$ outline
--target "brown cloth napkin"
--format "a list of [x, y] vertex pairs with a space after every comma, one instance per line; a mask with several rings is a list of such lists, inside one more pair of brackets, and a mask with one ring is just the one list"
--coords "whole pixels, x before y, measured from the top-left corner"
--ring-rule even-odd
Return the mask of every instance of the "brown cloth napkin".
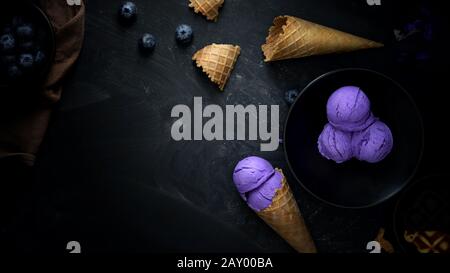
[[85, 7], [82, 1], [80, 6], [75, 5], [69, 6], [67, 1], [39, 0], [39, 4], [41, 8], [48, 16], [53, 26], [55, 32], [56, 50], [55, 57], [48, 76], [44, 86], [36, 87], [37, 91], [37, 96], [23, 97], [9, 101], [3, 101], [1, 105], [2, 109], [0, 120], [0, 159], [12, 157], [19, 157], [26, 165], [31, 166], [34, 164], [36, 154], [43, 139], [47, 129], [53, 105], [60, 99], [62, 90], [62, 81], [64, 77], [75, 62], [79, 55], [82, 46], [84, 35], [84, 29]]

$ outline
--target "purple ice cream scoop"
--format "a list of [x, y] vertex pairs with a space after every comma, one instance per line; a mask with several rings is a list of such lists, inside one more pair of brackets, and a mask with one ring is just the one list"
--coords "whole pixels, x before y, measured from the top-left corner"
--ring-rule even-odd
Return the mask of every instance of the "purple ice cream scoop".
[[246, 201], [250, 208], [258, 212], [270, 206], [277, 190], [282, 187], [282, 175], [276, 170], [273, 167], [268, 161], [262, 158], [254, 156], [250, 156], [238, 162], [233, 173], [233, 180], [242, 198]]
[[351, 144], [352, 138], [352, 133], [339, 130], [327, 123], [324, 128], [318, 139], [318, 147], [319, 151], [324, 157], [337, 163], [341, 163], [346, 161], [352, 158], [352, 148]]
[[382, 161], [391, 151], [393, 147], [393, 137], [391, 131], [388, 126], [384, 123], [380, 121], [376, 121], [376, 122], [363, 131], [355, 133], [352, 140], [352, 145], [353, 153], [356, 158], [360, 160], [365, 161], [372, 163], [376, 163]]
[[376, 119], [370, 111], [371, 104], [367, 96], [359, 87], [353, 86], [346, 86], [341, 88], [340, 88], [333, 93], [328, 100], [326, 108], [327, 108], [327, 116], [330, 124], [340, 130], [351, 132], [359, 131], [363, 130], [372, 124]]

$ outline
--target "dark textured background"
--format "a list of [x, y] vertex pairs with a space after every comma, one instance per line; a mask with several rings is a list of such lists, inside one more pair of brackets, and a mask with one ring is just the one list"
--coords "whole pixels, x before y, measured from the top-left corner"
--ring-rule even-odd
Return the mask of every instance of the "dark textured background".
[[[188, 9], [188, 0], [136, 1], [139, 11], [138, 20], [130, 27], [121, 26], [115, 18], [120, 1], [88, 0], [85, 43], [79, 61], [67, 81], [62, 100], [55, 112], [35, 169], [33, 188], [20, 202], [21, 209], [7, 233], [18, 251], [47, 253], [65, 253], [66, 242], [73, 240], [80, 241], [83, 253], [113, 253], [170, 251], [213, 252], [287, 252], [294, 251], [254, 214], [239, 197], [232, 182], [232, 170], [237, 161], [248, 155], [260, 155], [271, 161], [273, 165], [284, 169], [320, 252], [365, 252], [366, 243], [374, 238], [379, 228], [390, 226], [395, 198], [374, 208], [357, 210], [338, 209], [324, 204], [310, 196], [292, 177], [286, 165], [282, 145], [277, 151], [260, 153], [258, 141], [176, 142], [170, 138], [170, 129], [174, 120], [170, 116], [171, 108], [178, 103], [192, 105], [194, 96], [202, 96], [205, 104], [280, 104], [280, 122], [284, 122], [288, 109], [283, 97], [285, 91], [293, 87], [302, 88], [319, 75], [334, 69], [349, 67], [370, 68], [384, 73], [399, 81], [411, 93], [423, 115], [427, 139], [425, 157], [417, 176], [446, 171], [447, 163], [436, 160], [435, 155], [441, 152], [439, 142], [444, 140], [437, 124], [445, 119], [441, 114], [443, 102], [434, 98], [441, 90], [430, 82], [442, 78], [437, 68], [441, 59], [431, 66], [414, 65], [398, 66], [393, 60], [392, 32], [399, 14], [407, 14], [413, 7], [413, 1], [395, 6], [385, 0], [380, 7], [367, 5], [365, 0], [336, 1], [332, 0], [226, 0], [216, 24]], [[386, 48], [340, 55], [334, 55], [284, 61], [268, 64], [264, 63], [260, 47], [275, 16], [284, 14], [293, 15], [378, 41], [386, 43]], [[243, 50], [224, 92], [220, 92], [192, 62], [191, 57], [195, 51], [212, 42], [239, 44]], [[186, 48], [179, 48], [174, 41], [174, 28], [181, 23], [191, 24], [195, 33], [193, 44]], [[158, 39], [157, 49], [150, 57], [142, 57], [137, 50], [137, 40], [143, 32], [152, 32]], [[445, 45], [439, 45], [434, 49], [438, 53]]]

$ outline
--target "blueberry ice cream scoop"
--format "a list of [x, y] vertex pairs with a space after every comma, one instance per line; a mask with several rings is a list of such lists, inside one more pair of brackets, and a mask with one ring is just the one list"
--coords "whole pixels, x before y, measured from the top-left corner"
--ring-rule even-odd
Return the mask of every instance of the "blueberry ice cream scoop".
[[240, 161], [236, 166], [233, 173], [233, 180], [241, 196], [247, 203], [249, 207], [258, 212], [270, 206], [277, 190], [277, 189], [281, 188], [283, 176], [276, 170], [273, 167], [268, 161], [262, 158], [254, 156], [250, 156]]
[[327, 117], [331, 125], [340, 130], [351, 132], [359, 131], [366, 128], [376, 120], [371, 111], [371, 103], [366, 95], [359, 87], [353, 86], [347, 86], [340, 88], [333, 93], [328, 100], [326, 108], [327, 112]]
[[376, 121], [376, 122], [363, 131], [355, 133], [352, 140], [352, 148], [354, 156], [358, 159], [364, 161], [371, 163], [376, 163], [382, 161], [391, 151], [393, 147], [393, 137], [390, 128], [384, 123], [380, 121]]
[[326, 124], [323, 130], [318, 139], [318, 150], [322, 156], [337, 163], [342, 163], [352, 158], [352, 145], [351, 147], [352, 139], [352, 133], [347, 132], [339, 130], [329, 124]]

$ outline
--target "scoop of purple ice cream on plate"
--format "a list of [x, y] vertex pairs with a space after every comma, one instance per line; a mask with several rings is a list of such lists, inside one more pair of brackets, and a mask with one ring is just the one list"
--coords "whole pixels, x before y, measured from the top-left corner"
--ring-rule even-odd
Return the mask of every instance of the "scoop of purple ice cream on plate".
[[242, 198], [246, 201], [250, 208], [258, 212], [270, 206], [277, 190], [282, 187], [282, 175], [276, 170], [273, 167], [268, 161], [262, 158], [254, 156], [250, 156], [238, 162], [233, 173], [233, 180]]
[[382, 161], [391, 151], [393, 147], [393, 137], [390, 128], [384, 123], [380, 121], [376, 121], [376, 122], [363, 131], [355, 133], [353, 136], [352, 143], [353, 154], [357, 159], [371, 163], [376, 163]]
[[352, 158], [352, 148], [351, 144], [352, 138], [352, 133], [339, 130], [335, 128], [328, 123], [324, 128], [318, 139], [318, 149], [322, 156], [337, 163], [342, 163]]
[[333, 93], [328, 100], [326, 108], [327, 110], [327, 117], [331, 125], [340, 130], [351, 132], [359, 131], [364, 129], [371, 125], [376, 119], [373, 115], [370, 109], [371, 105], [370, 101], [366, 94], [358, 87], [354, 86], [346, 86], [341, 88], [340, 88]]

